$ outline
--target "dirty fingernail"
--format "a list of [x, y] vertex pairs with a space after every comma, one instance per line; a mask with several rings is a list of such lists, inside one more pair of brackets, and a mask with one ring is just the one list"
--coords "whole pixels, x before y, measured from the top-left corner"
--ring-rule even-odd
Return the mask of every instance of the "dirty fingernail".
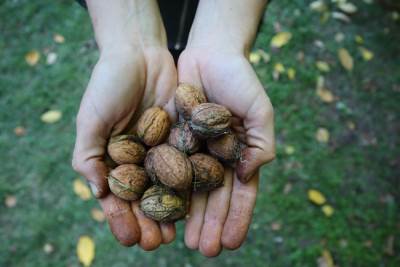
[[99, 191], [97, 187], [93, 182], [89, 182], [90, 190], [91, 188], [92, 193], [96, 198], [99, 197]]

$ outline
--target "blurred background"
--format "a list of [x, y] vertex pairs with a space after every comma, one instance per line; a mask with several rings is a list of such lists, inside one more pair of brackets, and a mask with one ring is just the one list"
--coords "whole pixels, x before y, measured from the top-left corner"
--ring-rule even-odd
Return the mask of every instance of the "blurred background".
[[400, 155], [399, 151], [400, 107], [400, 18], [398, 1], [356, 0], [323, 0], [317, 1], [287, 0], [273, 1], [267, 11], [250, 58], [274, 105], [276, 117], [277, 159], [263, 169], [256, 209], [246, 242], [239, 250], [223, 252], [218, 258], [208, 259], [184, 247], [182, 231], [184, 224], [178, 222], [178, 236], [173, 244], [160, 247], [156, 252], [143, 252], [138, 247], [122, 248], [110, 233], [96, 200], [91, 196], [83, 179], [72, 170], [70, 165], [75, 133], [75, 116], [83, 93], [98, 54], [87, 12], [72, 0], [52, 1], [5, 0], [0, 2], [0, 169], [0, 266], [80, 266], [76, 251], [79, 238], [87, 235], [95, 244], [94, 266], [384, 266], [400, 266]]

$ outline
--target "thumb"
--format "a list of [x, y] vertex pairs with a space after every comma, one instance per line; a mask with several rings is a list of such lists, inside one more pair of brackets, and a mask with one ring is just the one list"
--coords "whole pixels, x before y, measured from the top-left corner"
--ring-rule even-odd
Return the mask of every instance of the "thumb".
[[104, 197], [109, 191], [107, 180], [107, 176], [109, 171], [107, 166], [104, 161], [105, 157], [105, 151], [107, 143], [108, 130], [106, 125], [100, 120], [95, 117], [97, 116], [85, 116], [85, 114], [90, 114], [81, 109], [77, 119], [77, 134], [72, 163], [73, 168], [87, 179], [93, 194], [97, 198]]
[[246, 183], [255, 175], [259, 172], [259, 168], [263, 165], [273, 160], [274, 156], [268, 153], [259, 148], [255, 147], [247, 147], [242, 151], [242, 155], [241, 159], [237, 162], [236, 169], [236, 173], [238, 178], [242, 183]]

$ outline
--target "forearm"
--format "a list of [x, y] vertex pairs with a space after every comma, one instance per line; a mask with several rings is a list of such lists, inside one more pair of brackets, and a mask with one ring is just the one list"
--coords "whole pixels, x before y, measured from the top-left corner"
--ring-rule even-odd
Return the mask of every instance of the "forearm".
[[115, 0], [111, 1], [107, 0], [88, 0], [87, 3], [93, 26], [96, 38], [100, 51], [107, 50], [112, 50], [124, 48], [135, 50], [143, 47], [156, 46], [166, 46], [166, 36], [159, 10], [158, 5], [156, 0]]
[[246, 53], [252, 45], [256, 35], [258, 26], [263, 13], [267, 0], [205, 0], [200, 0], [195, 19], [189, 37], [188, 46], [202, 46], [207, 47], [211, 46], [224, 47], [233, 51]]

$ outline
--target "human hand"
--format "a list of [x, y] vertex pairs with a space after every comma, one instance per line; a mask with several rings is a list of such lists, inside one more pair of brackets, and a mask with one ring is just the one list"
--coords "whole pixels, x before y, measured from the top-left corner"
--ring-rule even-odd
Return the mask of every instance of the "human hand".
[[[73, 159], [73, 168], [87, 178], [93, 193], [99, 200], [106, 216], [112, 232], [121, 244], [128, 246], [138, 243], [145, 250], [154, 250], [162, 243], [170, 243], [175, 237], [175, 224], [159, 224], [145, 217], [138, 207], [138, 201], [130, 202], [119, 199], [110, 193], [106, 179], [109, 169], [105, 162], [106, 149], [109, 138], [122, 133], [129, 132], [138, 116], [145, 109], [152, 106], [161, 106], [170, 114], [171, 120], [175, 119], [173, 103], [173, 94], [177, 83], [176, 70], [173, 59], [166, 47], [165, 33], [163, 31], [163, 26], [153, 21], [156, 12], [153, 1], [129, 1], [121, 0], [111, 3], [105, 0], [88, 1], [89, 10], [91, 14], [95, 30], [97, 42], [101, 51], [99, 60], [94, 69], [88, 86], [82, 100], [77, 118], [77, 133]], [[138, 7], [145, 19], [135, 18], [139, 21], [128, 22]], [[141, 33], [147, 34], [143, 38], [139, 37]], [[132, 2], [139, 6], [131, 6]], [[137, 24], [144, 28], [138, 29]], [[103, 20], [96, 20], [99, 16]]]
[[[250, 224], [258, 187], [259, 169], [262, 165], [272, 160], [275, 156], [273, 118], [273, 108], [256, 74], [249, 63], [245, 55], [250, 42], [245, 33], [229, 32], [229, 29], [237, 29], [226, 25], [218, 33], [218, 27], [213, 28], [213, 19], [217, 17], [215, 25], [220, 25], [220, 21], [227, 22], [230, 18], [245, 18], [251, 16], [239, 16], [240, 11], [236, 14], [229, 13], [228, 8], [219, 9], [225, 2], [234, 9], [245, 4], [242, 1], [202, 1], [198, 9], [187, 47], [180, 57], [178, 63], [178, 72], [179, 82], [192, 84], [203, 89], [209, 101], [226, 106], [233, 114], [233, 129], [248, 146], [243, 152], [241, 161], [236, 164], [235, 169], [226, 168], [224, 186], [209, 193], [193, 193], [190, 211], [185, 230], [185, 243], [189, 248], [198, 249], [204, 256], [217, 256], [223, 248], [232, 249], [239, 248], [246, 236]], [[257, 3], [249, 0], [255, 8]], [[248, 24], [257, 25], [253, 20]], [[228, 13], [224, 19], [224, 11]], [[241, 23], [247, 24], [241, 19]]]

